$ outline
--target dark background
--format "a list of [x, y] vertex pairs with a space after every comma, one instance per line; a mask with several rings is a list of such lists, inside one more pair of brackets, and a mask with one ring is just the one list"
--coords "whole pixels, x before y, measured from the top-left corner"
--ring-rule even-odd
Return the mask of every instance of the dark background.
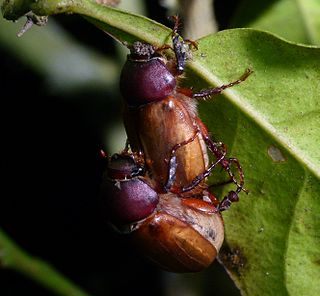
[[[0, 45], [0, 58], [1, 80], [1, 166], [2, 173], [0, 225], [22, 248], [34, 255], [47, 261], [72, 280], [93, 295], [168, 295], [168, 285], [183, 285], [184, 278], [162, 271], [151, 265], [142, 258], [120, 237], [109, 230], [101, 210], [98, 195], [100, 178], [103, 170], [103, 161], [99, 155], [103, 140], [103, 126], [112, 125], [120, 113], [120, 102], [101, 92], [89, 93], [84, 92], [65, 95], [50, 95], [42, 78], [33, 73]], [[103, 53], [112, 54], [114, 49], [111, 40], [102, 32], [78, 16], [56, 16], [55, 19], [80, 41], [90, 45]], [[188, 277], [188, 286], [193, 281], [203, 286], [201, 295], [240, 295], [220, 265], [216, 263], [206, 271]], [[27, 295], [39, 296], [52, 294], [26, 277], [12, 271], [3, 269], [0, 273], [0, 296]], [[215, 1], [217, 18], [221, 29], [226, 28], [237, 1]], [[146, 1], [150, 17], [169, 26], [164, 8], [156, 4], [157, 1]]]

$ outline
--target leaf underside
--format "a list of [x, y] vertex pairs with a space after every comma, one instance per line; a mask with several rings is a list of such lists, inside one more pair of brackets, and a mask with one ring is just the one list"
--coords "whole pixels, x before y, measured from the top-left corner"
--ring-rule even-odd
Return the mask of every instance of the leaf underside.
[[320, 49], [298, 46], [284, 41], [266, 33], [247, 29], [227, 30], [200, 40], [199, 52], [194, 62], [194, 71], [211, 84], [215, 85], [232, 81], [241, 75], [245, 68], [250, 67], [254, 72], [245, 82], [211, 101], [201, 104], [200, 108], [202, 117], [214, 137], [227, 143], [230, 149], [230, 155], [237, 157], [243, 165], [246, 176], [246, 186], [250, 191], [249, 195], [242, 194], [241, 201], [224, 214], [228, 247], [220, 255], [244, 295], [319, 295], [320, 286], [316, 279], [320, 279], [320, 238], [319, 234], [320, 218], [319, 198], [320, 188], [319, 178], [320, 156], [318, 147], [320, 137], [318, 127], [320, 122], [319, 107]]

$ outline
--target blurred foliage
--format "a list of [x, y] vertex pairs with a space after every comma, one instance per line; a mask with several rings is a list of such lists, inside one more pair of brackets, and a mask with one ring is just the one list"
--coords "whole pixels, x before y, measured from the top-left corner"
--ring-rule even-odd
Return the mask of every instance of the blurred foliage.
[[272, 0], [266, 1], [244, 0], [239, 6], [231, 22], [231, 27], [247, 27], [259, 29], [274, 33], [288, 40], [300, 43], [318, 45], [320, 45], [320, 4], [318, 0], [305, 0], [301, 1], [291, 0]]
[[1, 31], [0, 29], [1, 46], [12, 55], [45, 79], [46, 86], [49, 92], [79, 92], [85, 90], [92, 90], [101, 89], [102, 91], [115, 90], [117, 81], [117, 75], [119, 75], [119, 65], [113, 60], [103, 55], [93, 48], [76, 40], [53, 19], [44, 27], [35, 26], [23, 36], [19, 38], [15, 35], [24, 24], [25, 19], [21, 19], [17, 22], [13, 24], [1, 18], [0, 23]]

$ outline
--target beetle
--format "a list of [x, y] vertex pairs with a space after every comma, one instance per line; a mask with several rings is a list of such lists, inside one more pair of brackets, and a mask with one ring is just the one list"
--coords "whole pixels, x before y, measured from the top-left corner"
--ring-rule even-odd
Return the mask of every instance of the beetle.
[[[231, 87], [245, 81], [252, 71], [248, 69], [238, 80], [221, 86], [193, 93], [191, 89], [184, 89], [179, 87], [179, 78], [183, 73], [194, 42], [181, 40], [177, 32], [179, 21], [176, 16], [172, 37], [173, 50], [175, 54], [175, 59], [166, 59], [162, 51], [172, 47], [166, 46], [157, 48], [150, 44], [137, 41], [132, 46], [126, 62], [123, 67], [120, 78], [120, 90], [124, 99], [124, 122], [130, 148], [135, 152], [144, 152], [146, 167], [152, 178], [156, 182], [166, 191], [165, 186], [169, 176], [168, 167], [169, 160], [178, 143], [189, 142], [179, 149], [176, 153], [178, 167], [176, 168], [175, 179], [172, 185], [176, 188], [176, 192], [183, 196], [197, 193], [202, 194], [203, 189], [207, 187], [205, 180], [213, 168], [220, 164], [229, 175], [231, 181], [236, 184], [236, 194], [243, 190], [244, 182], [244, 176], [242, 168], [237, 158], [227, 158], [225, 145], [219, 142], [215, 142], [210, 138], [208, 130], [197, 114], [197, 100], [207, 98], [213, 95], [221, 93], [224, 89]], [[209, 165], [207, 149], [211, 151], [217, 160]], [[237, 180], [231, 168], [232, 164], [236, 165], [241, 180]]]
[[[219, 209], [211, 200], [206, 201], [196, 198], [183, 198], [169, 191], [165, 193], [156, 192], [156, 183], [149, 177], [148, 173], [140, 163], [139, 156], [124, 151], [120, 154], [113, 155], [108, 162], [106, 171], [103, 176], [100, 195], [106, 206], [108, 220], [118, 232], [128, 234], [128, 238], [138, 249], [145, 256], [163, 269], [173, 272], [196, 272], [208, 267], [216, 257], [224, 240], [224, 224]], [[175, 171], [176, 164], [171, 171]]]
[[149, 178], [144, 177], [144, 169], [134, 160], [133, 156], [126, 153], [114, 154], [108, 161], [107, 168], [103, 176], [101, 187], [102, 198], [106, 203], [106, 215], [111, 222], [115, 225], [129, 225], [129, 224], [143, 219], [150, 215], [155, 209], [159, 201], [159, 197], [157, 193], [154, 189], [154, 182]]

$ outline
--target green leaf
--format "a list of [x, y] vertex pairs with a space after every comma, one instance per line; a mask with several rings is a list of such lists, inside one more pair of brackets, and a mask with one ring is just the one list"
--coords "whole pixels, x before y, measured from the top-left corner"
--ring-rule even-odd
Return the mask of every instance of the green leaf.
[[239, 8], [233, 19], [232, 27], [246, 27], [269, 31], [279, 35], [280, 36], [292, 41], [308, 44], [320, 44], [320, 2], [317, 0], [295, 0], [265, 1], [245, 0]]
[[227, 248], [221, 252], [221, 258], [244, 295], [319, 295], [320, 259], [320, 200], [320, 160], [319, 143], [320, 105], [319, 100], [320, 82], [320, 49], [300, 46], [283, 41], [268, 33], [247, 29], [237, 29], [224, 31], [200, 40], [198, 49], [191, 68], [210, 85], [220, 85], [236, 79], [242, 74], [245, 68], [250, 67], [254, 72], [247, 80], [240, 85], [226, 91], [224, 95], [204, 103], [200, 107], [202, 117], [214, 137], [226, 143], [230, 149], [229, 155], [238, 157], [245, 170], [246, 178], [246, 188], [250, 190], [249, 195], [241, 194], [241, 201], [223, 214], [225, 220]]

